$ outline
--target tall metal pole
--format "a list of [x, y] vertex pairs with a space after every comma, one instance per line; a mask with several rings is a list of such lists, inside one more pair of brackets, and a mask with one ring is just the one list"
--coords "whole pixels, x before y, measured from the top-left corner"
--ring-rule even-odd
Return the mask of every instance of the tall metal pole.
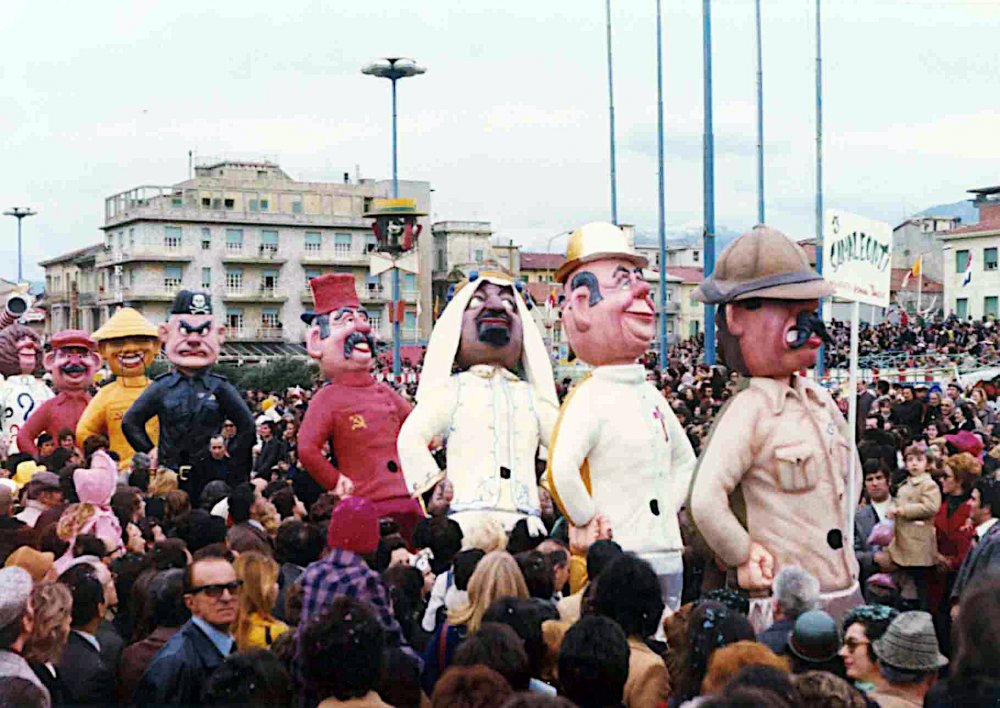
[[757, 67], [756, 83], [757, 97], [757, 189], [758, 205], [757, 222], [761, 224], [765, 223], [764, 176], [763, 101], [762, 45], [761, 20], [761, 0], [755, 0], [756, 57]]
[[29, 208], [19, 207], [14, 207], [9, 210], [4, 212], [4, 215], [12, 216], [17, 219], [17, 241], [18, 255], [17, 262], [18, 282], [23, 281], [22, 240], [22, 220], [26, 217], [34, 215], [38, 213]]
[[[401, 327], [399, 305], [401, 295], [400, 276], [399, 268], [395, 264], [391, 270], [393, 338], [393, 380], [399, 384], [401, 375]], [[397, 140], [397, 107], [396, 78], [391, 78], [392, 110], [392, 188], [393, 198], [398, 198], [399, 194], [398, 183]]]
[[616, 166], [615, 124], [613, 82], [611, 17], [610, 0], [605, 0], [606, 8], [607, 61], [608, 71], [609, 113], [610, 147], [610, 176], [611, 198], [611, 213], [612, 223], [618, 224]]
[[[715, 247], [714, 180], [714, 145], [712, 103], [711, 27], [710, 10], [710, 0], [703, 0], [704, 100], [704, 147], [703, 170], [705, 278], [713, 273], [715, 265]], [[707, 303], [704, 307], [704, 330], [705, 360], [707, 364], [712, 365], [716, 362], [715, 337], [715, 319], [716, 307]]]
[[[822, 275], [823, 271], [823, 195], [822, 130], [822, 76], [821, 63], [822, 59], [821, 44], [821, 0], [816, 0], [816, 15], [815, 19], [816, 43], [816, 63], [815, 67], [816, 101], [816, 211], [815, 216], [816, 238], [816, 268], [818, 273]], [[825, 346], [821, 346], [818, 355], [816, 369], [817, 376], [823, 376], [825, 369]], [[823, 311], [823, 303], [821, 298], [819, 309], [820, 317]]]
[[659, 361], [661, 369], [666, 368], [667, 361], [666, 312], [666, 242], [665, 217], [664, 136], [663, 83], [662, 29], [661, 18], [661, 0], [656, 0], [657, 75], [657, 125], [658, 147], [658, 222], [659, 256]]

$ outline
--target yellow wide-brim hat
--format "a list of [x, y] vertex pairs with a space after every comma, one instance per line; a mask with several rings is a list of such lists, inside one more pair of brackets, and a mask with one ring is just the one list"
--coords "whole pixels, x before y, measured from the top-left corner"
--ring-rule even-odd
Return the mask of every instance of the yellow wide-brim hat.
[[629, 244], [624, 231], [613, 224], [602, 222], [594, 222], [585, 225], [573, 232], [568, 242], [565, 262], [556, 271], [555, 278], [557, 282], [564, 283], [571, 272], [579, 266], [590, 262], [607, 258], [621, 258], [643, 268], [648, 265], [648, 259], [636, 253]]
[[158, 338], [157, 328], [136, 310], [129, 307], [124, 307], [119, 310], [101, 327], [93, 334], [93, 338], [97, 341], [119, 338], [144, 336]]

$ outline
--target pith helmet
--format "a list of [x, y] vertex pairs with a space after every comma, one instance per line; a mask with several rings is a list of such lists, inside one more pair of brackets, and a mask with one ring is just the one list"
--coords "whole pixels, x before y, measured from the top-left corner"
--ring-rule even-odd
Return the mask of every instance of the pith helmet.
[[140, 314], [137, 310], [129, 307], [124, 307], [119, 310], [100, 328], [92, 335], [95, 341], [136, 336], [158, 338], [157, 328]]
[[630, 261], [639, 267], [644, 267], [649, 263], [646, 258], [634, 252], [628, 243], [624, 232], [619, 227], [609, 223], [595, 222], [584, 225], [573, 232], [568, 242], [565, 262], [556, 270], [555, 279], [563, 284], [570, 273], [580, 265], [605, 258], [616, 257]]
[[780, 232], [764, 225], [758, 225], [732, 242], [719, 256], [714, 272], [692, 293], [695, 300], [710, 304], [718, 304], [754, 298], [764, 298], [788, 300], [806, 300], [817, 299], [831, 295], [835, 289], [810, 266], [808, 258], [802, 247]]

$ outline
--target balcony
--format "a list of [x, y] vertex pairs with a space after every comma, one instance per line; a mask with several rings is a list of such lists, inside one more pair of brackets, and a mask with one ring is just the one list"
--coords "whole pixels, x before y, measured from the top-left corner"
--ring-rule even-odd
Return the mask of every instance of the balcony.
[[668, 315], [674, 315], [679, 314], [680, 310], [680, 303], [676, 302], [667, 302], [664, 307], [663, 311]]
[[181, 246], [171, 246], [161, 245], [157, 246], [143, 245], [124, 248], [105, 248], [99, 252], [95, 258], [95, 267], [99, 267], [132, 262], [169, 262], [184, 263], [192, 261], [194, 256], [192, 249]]
[[287, 295], [284, 291], [277, 288], [261, 286], [255, 289], [250, 287], [238, 288], [227, 288], [223, 296], [223, 301], [242, 302], [275, 302], [279, 303], [287, 300]]
[[[359, 300], [363, 303], [381, 303], [385, 302], [388, 296], [388, 290], [380, 286], [372, 288], [358, 287], [357, 292]], [[300, 292], [300, 298], [302, 302], [312, 304], [314, 300], [311, 288], [307, 286]]]
[[96, 296], [96, 304], [104, 304], [126, 302], [173, 302], [180, 287], [174, 287], [168, 288], [161, 285], [137, 286], [118, 288], [100, 288]]
[[363, 250], [354, 248], [350, 249], [327, 248], [319, 251], [305, 251], [301, 257], [301, 263], [305, 265], [333, 265], [356, 264], [361, 265], [367, 263], [370, 253]]
[[243, 327], [228, 330], [226, 339], [232, 341], [273, 342], [284, 341], [283, 328], [279, 327], [260, 326], [255, 328], [251, 327]]
[[277, 250], [261, 246], [256, 249], [245, 247], [233, 248], [231, 244], [227, 243], [225, 252], [222, 258], [222, 262], [228, 264], [273, 265], [280, 266], [286, 262], [286, 258], [281, 255]]

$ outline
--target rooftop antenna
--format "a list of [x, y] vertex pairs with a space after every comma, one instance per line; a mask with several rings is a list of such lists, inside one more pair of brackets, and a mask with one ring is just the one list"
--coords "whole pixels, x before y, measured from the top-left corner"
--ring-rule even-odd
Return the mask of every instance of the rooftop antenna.
[[188, 153], [188, 157], [189, 179], [193, 178], [193, 151], [189, 149]]

